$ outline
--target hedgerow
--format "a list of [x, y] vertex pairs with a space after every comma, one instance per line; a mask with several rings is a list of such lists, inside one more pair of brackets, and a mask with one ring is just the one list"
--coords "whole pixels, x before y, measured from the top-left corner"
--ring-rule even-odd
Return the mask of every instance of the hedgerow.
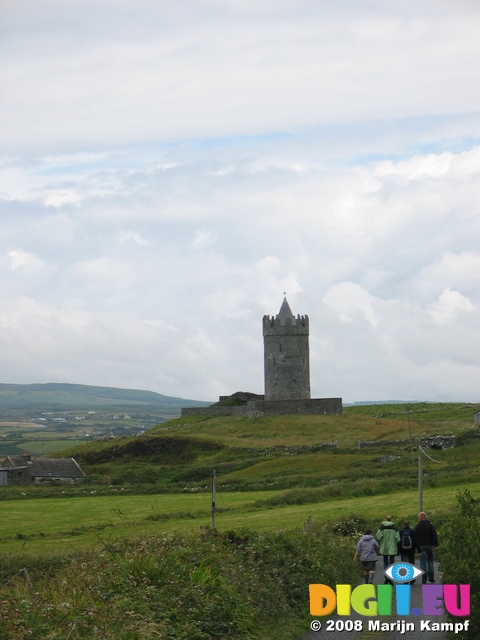
[[469, 629], [460, 633], [456, 637], [466, 640], [477, 640], [480, 636], [480, 500], [474, 498], [468, 489], [457, 492], [457, 507], [455, 512], [446, 518], [440, 529], [439, 542], [440, 559], [443, 583], [452, 584], [470, 584], [470, 602], [471, 608]]

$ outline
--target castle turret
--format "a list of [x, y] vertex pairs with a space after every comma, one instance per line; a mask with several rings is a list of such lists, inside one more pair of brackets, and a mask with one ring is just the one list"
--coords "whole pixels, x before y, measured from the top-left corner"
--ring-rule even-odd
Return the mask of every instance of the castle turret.
[[285, 297], [277, 317], [263, 316], [264, 353], [265, 391], [265, 400], [287, 400], [310, 399], [309, 344], [309, 319], [307, 315], [295, 318]]

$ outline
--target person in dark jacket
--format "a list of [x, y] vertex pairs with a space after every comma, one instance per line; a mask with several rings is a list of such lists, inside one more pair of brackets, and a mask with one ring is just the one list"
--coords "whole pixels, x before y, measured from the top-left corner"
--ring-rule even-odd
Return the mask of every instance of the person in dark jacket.
[[409, 521], [405, 520], [403, 524], [403, 528], [400, 532], [400, 540], [398, 546], [398, 550], [400, 554], [402, 562], [407, 562], [413, 565], [415, 564], [416, 540], [414, 531], [410, 527]]
[[419, 512], [419, 522], [415, 527], [414, 532], [417, 548], [420, 554], [420, 568], [425, 572], [422, 576], [422, 583], [425, 584], [427, 579], [431, 582], [435, 582], [433, 552], [437, 550], [438, 544], [438, 539], [436, 530], [433, 524], [428, 520], [425, 512]]
[[[403, 528], [400, 532], [400, 540], [398, 544], [398, 550], [400, 554], [402, 562], [407, 562], [415, 566], [416, 540], [414, 530], [410, 529], [409, 521], [405, 520], [403, 524]], [[416, 580], [412, 580], [409, 584], [413, 584]]]

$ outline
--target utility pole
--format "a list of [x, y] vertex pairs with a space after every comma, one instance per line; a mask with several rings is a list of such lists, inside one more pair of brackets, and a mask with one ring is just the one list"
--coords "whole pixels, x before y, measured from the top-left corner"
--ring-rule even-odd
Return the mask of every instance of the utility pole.
[[422, 457], [421, 448], [419, 438], [416, 439], [417, 444], [418, 458], [418, 475], [419, 493], [418, 504], [419, 508], [419, 512], [423, 512], [423, 478]]
[[409, 436], [411, 452], [412, 466], [414, 463], [414, 454], [413, 449], [412, 436], [410, 418], [410, 406], [408, 406], [408, 420]]
[[215, 503], [216, 483], [216, 472], [214, 469], [213, 473], [212, 490], [212, 529], [215, 529]]

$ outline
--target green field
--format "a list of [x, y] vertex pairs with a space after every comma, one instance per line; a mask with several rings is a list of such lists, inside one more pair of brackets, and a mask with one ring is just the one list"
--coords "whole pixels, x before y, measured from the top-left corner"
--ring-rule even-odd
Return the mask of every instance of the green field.
[[[219, 417], [170, 420], [137, 437], [123, 437], [66, 448], [62, 455], [73, 455], [87, 473], [87, 480], [77, 485], [0, 487], [0, 574], [3, 580], [0, 596], [0, 636], [8, 640], [26, 640], [30, 637], [113, 640], [140, 640], [144, 638], [215, 638], [297, 640], [308, 630], [308, 585], [313, 581], [354, 584], [362, 570], [351, 561], [355, 544], [365, 525], [375, 529], [388, 513], [398, 525], [406, 518], [416, 523], [418, 511], [418, 438], [423, 448], [423, 507], [439, 529], [441, 562], [458, 568], [457, 546], [463, 543], [463, 558], [478, 545], [477, 502], [480, 498], [480, 439], [472, 418], [480, 405], [424, 404], [410, 407], [396, 405], [348, 407], [341, 416], [287, 416], [255, 419]], [[216, 470], [216, 530], [211, 529], [212, 475]], [[467, 576], [475, 595], [476, 564]], [[446, 448], [445, 436], [455, 436], [454, 446]], [[304, 536], [304, 524], [310, 517], [313, 525]], [[466, 512], [457, 515], [462, 499]], [[458, 492], [468, 488], [470, 498]]]
[[[0, 553], [57, 554], [102, 547], [102, 542], [175, 530], [196, 531], [211, 524], [211, 494], [200, 493], [193, 495], [176, 494], [170, 495], [120, 495], [65, 498], [13, 500], [2, 502], [2, 518], [0, 522]], [[260, 492], [216, 493], [216, 527], [221, 531], [244, 529], [258, 530], [303, 529], [303, 524], [310, 516], [316, 525], [330, 524], [343, 517], [355, 514], [362, 516], [374, 526], [380, 522], [386, 514], [391, 514], [399, 523], [408, 516], [414, 523], [418, 509], [418, 491], [414, 489], [384, 495], [339, 499], [326, 502], [272, 507], [267, 503], [273, 492]], [[424, 507], [430, 514], [450, 512], [456, 501], [457, 487], [442, 488], [424, 490], [423, 501]], [[473, 496], [480, 497], [480, 482], [467, 485]], [[278, 498], [289, 495], [287, 490], [276, 494]]]
[[418, 511], [418, 457], [409, 440], [429, 436], [456, 435], [456, 447], [444, 449], [427, 448], [423, 464], [424, 507], [430, 511], [447, 510], [454, 504], [457, 488], [465, 487], [480, 496], [480, 439], [472, 422], [479, 405], [423, 404], [416, 405], [372, 405], [346, 408], [341, 416], [283, 416], [253, 419], [225, 417], [176, 419], [153, 428], [143, 436], [88, 443], [65, 451], [65, 455], [73, 455], [88, 475], [87, 482], [77, 486], [1, 487], [2, 517], [0, 524], [0, 550], [4, 553], [49, 553], [61, 549], [66, 552], [101, 545], [100, 539], [133, 536], [143, 531], [196, 530], [211, 523], [211, 492], [213, 469], [216, 473], [216, 526], [224, 530], [248, 527], [256, 530], [300, 528], [310, 515], [318, 524], [328, 523], [351, 513], [359, 514], [374, 525], [388, 512], [398, 519], [415, 518]]

